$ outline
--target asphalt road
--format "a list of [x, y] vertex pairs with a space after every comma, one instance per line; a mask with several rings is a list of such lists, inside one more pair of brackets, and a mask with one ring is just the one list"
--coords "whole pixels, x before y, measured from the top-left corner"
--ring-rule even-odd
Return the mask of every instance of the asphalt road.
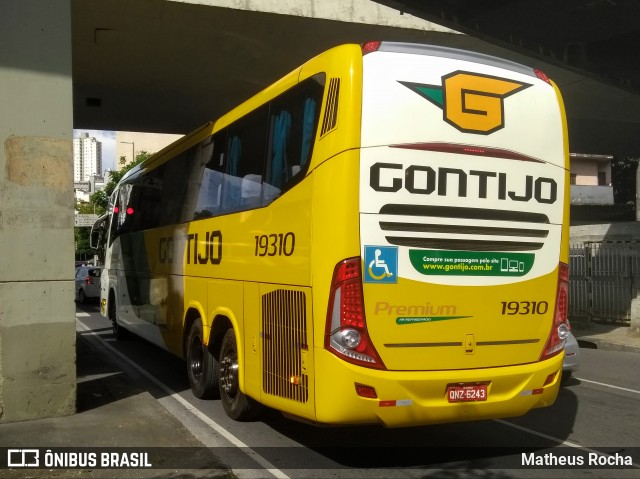
[[223, 459], [239, 477], [319, 478], [324, 477], [410, 478], [433, 477], [461, 478], [640, 477], [640, 354], [583, 348], [581, 368], [561, 390], [557, 401], [552, 407], [532, 411], [521, 418], [398, 429], [385, 429], [377, 426], [320, 428], [291, 420], [274, 411], [268, 411], [259, 422], [241, 423], [230, 420], [225, 414], [219, 401], [199, 401], [191, 395], [186, 378], [184, 362], [135, 336], [123, 341], [116, 341], [111, 334], [110, 323], [98, 314], [97, 305], [82, 305], [77, 308], [78, 329], [86, 332], [93, 346], [105, 353], [180, 420], [204, 446], [220, 448]]

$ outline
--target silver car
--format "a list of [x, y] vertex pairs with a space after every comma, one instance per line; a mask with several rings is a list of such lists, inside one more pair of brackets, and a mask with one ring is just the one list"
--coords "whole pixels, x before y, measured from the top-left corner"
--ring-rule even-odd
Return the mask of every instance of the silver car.
[[75, 300], [81, 303], [85, 303], [89, 299], [95, 299], [100, 297], [100, 283], [101, 269], [100, 267], [86, 266], [82, 266], [76, 269], [75, 282]]
[[580, 352], [579, 345], [573, 334], [569, 331], [569, 335], [565, 343], [565, 354], [563, 364], [562, 382], [568, 381], [572, 374], [578, 369], [580, 361]]

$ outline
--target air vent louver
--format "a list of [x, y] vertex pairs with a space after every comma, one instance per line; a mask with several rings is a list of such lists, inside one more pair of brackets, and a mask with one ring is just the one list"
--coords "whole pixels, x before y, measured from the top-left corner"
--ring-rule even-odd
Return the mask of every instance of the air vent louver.
[[263, 389], [265, 393], [304, 403], [308, 401], [308, 375], [303, 373], [301, 354], [303, 350], [308, 350], [306, 320], [306, 298], [303, 292], [280, 289], [273, 291], [262, 296], [263, 377]]
[[337, 123], [338, 105], [340, 85], [340, 78], [332, 78], [329, 83], [329, 87], [326, 106], [322, 124], [321, 135], [322, 136], [335, 128]]

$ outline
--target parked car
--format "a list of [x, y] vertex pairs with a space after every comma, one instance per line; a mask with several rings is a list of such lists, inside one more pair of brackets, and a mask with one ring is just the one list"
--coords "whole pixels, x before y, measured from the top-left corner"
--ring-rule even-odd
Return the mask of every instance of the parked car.
[[82, 266], [76, 269], [75, 282], [75, 300], [81, 303], [85, 303], [89, 299], [95, 299], [100, 297], [100, 283], [101, 269], [100, 267], [86, 266]]
[[562, 382], [568, 381], [572, 374], [579, 368], [580, 358], [580, 352], [579, 345], [571, 330], [565, 344], [565, 354], [563, 364]]

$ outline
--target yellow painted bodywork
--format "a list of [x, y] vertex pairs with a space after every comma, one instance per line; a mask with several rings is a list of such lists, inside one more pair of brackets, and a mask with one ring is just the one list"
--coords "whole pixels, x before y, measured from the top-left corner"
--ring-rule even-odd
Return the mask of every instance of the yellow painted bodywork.
[[[235, 330], [238, 345], [240, 387], [243, 392], [269, 406], [310, 421], [335, 424], [380, 423], [391, 427], [522, 415], [532, 408], [550, 405], [557, 395], [563, 354], [537, 362], [553, 320], [557, 270], [530, 281], [492, 287], [436, 285], [403, 279], [393, 286], [365, 285], [365, 303], [369, 332], [388, 370], [369, 369], [345, 362], [324, 348], [329, 293], [334, 266], [341, 260], [362, 255], [359, 226], [360, 131], [362, 103], [362, 55], [359, 45], [345, 45], [316, 57], [226, 115], [152, 157], [144, 167], [156, 167], [290, 88], [301, 80], [324, 71], [327, 78], [341, 79], [340, 106], [335, 129], [316, 139], [306, 178], [266, 207], [144, 232], [152, 274], [171, 304], [158, 303], [167, 316], [162, 332], [167, 349], [182, 356], [184, 325], [191, 310], [203, 320], [205, 341], [218, 320], [228, 321]], [[269, 292], [281, 289], [303, 292], [307, 299], [307, 348], [300, 351], [303, 371], [309, 378], [309, 400], [303, 403], [263, 393], [261, 298]], [[433, 306], [455, 306], [455, 316], [470, 316], [450, 321], [396, 327], [395, 318], [380, 302], [397, 307], [428, 302]], [[504, 336], [499, 310], [503, 301], [530, 301], [535, 299], [549, 301], [548, 311], [534, 322], [527, 318], [505, 318], [523, 322], [518, 337]], [[255, 253], [257, 235], [294, 233], [296, 253], [290, 256], [258, 257]], [[450, 404], [446, 397], [446, 386], [453, 383], [488, 383], [488, 401]], [[192, 237], [191, 254], [194, 248], [205, 251], [207, 235], [220, 232], [223, 254], [219, 264], [198, 264], [179, 237]], [[424, 355], [425, 348], [409, 347], [392, 355], [385, 353], [384, 338], [392, 334], [396, 343], [461, 342], [460, 347], [443, 347]], [[566, 146], [564, 214], [559, 262], [568, 262], [568, 228], [569, 154]], [[540, 342], [513, 345], [514, 365], [500, 367], [506, 349], [480, 345], [485, 341], [533, 339]], [[162, 238], [174, 238], [174, 258], [171, 264], [157, 262], [162, 253]], [[371, 386], [377, 392], [377, 400], [357, 396], [355, 383]], [[401, 401], [397, 406], [381, 406], [379, 401]], [[322, 123], [326, 102], [319, 114]], [[479, 316], [483, 326], [475, 327]], [[471, 343], [471, 354], [464, 348]]]
[[[316, 420], [321, 423], [346, 424], [378, 423], [388, 427], [397, 427], [520, 416], [534, 408], [548, 406], [554, 402], [559, 386], [562, 354], [547, 361], [525, 365], [495, 368], [451, 371], [381, 371], [354, 366], [341, 361], [326, 350], [316, 349], [316, 371], [330, 371], [330, 374], [316, 374]], [[488, 382], [488, 400], [483, 402], [449, 403], [446, 394], [447, 385], [458, 382], [472, 383]], [[362, 398], [356, 394], [355, 383], [373, 387], [377, 394], [377, 399]], [[555, 380], [543, 388], [544, 381], [554, 373]], [[382, 406], [380, 401], [397, 401], [398, 405]], [[540, 394], [532, 394], [533, 389], [544, 389]]]

